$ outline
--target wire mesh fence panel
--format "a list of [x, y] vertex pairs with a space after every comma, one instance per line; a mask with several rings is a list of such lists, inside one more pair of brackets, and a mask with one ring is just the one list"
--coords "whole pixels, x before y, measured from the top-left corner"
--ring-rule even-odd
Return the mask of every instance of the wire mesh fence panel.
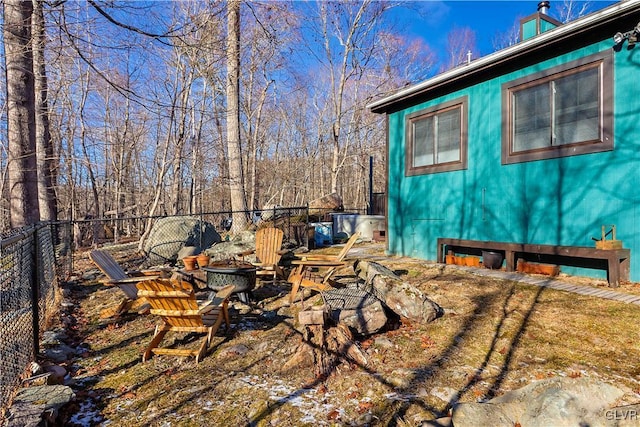
[[39, 311], [39, 330], [42, 331], [47, 325], [51, 314], [58, 309], [55, 304], [57, 279], [58, 272], [55, 245], [57, 227], [53, 224], [49, 224], [38, 228], [36, 233], [37, 241], [35, 262], [38, 275], [37, 292]]
[[[107, 219], [94, 219], [75, 221], [71, 227], [73, 231], [72, 246], [75, 250], [102, 247], [125, 249], [142, 254], [138, 267], [146, 267], [176, 263], [178, 252], [184, 247], [193, 247], [196, 252], [210, 247], [219, 242], [226, 240], [232, 232], [233, 214], [239, 212], [221, 211], [185, 215]], [[285, 234], [284, 240], [298, 246], [307, 246], [308, 207], [277, 207], [270, 209], [241, 212], [247, 217], [247, 230], [254, 230], [261, 227], [274, 226], [283, 230]]]
[[[38, 334], [45, 329], [51, 316], [57, 312], [57, 277], [70, 277], [73, 271], [74, 251], [102, 246], [117, 247], [144, 254], [139, 265], [163, 264], [176, 261], [176, 253], [185, 246], [194, 246], [201, 250], [223, 241], [231, 229], [233, 212], [214, 212], [177, 216], [95, 219], [49, 223], [6, 232], [0, 235], [0, 365], [2, 369], [0, 376], [0, 418], [39, 350]], [[245, 212], [249, 231], [273, 225], [283, 230], [285, 241], [298, 245], [306, 245], [308, 241], [308, 207], [277, 207], [269, 210]]]
[[3, 236], [0, 245], [0, 262], [2, 266], [0, 273], [0, 365], [2, 369], [0, 377], [0, 415], [4, 412], [13, 394], [19, 386], [31, 362], [35, 360], [39, 345], [38, 339], [39, 333], [45, 329], [48, 320], [58, 310], [55, 298], [57, 294], [57, 261], [56, 256], [57, 226], [53, 224], [42, 224], [37, 226], [16, 230]]
[[308, 234], [307, 232], [309, 220], [308, 207], [278, 207], [272, 209], [260, 211], [258, 226], [274, 226], [284, 231], [284, 240], [296, 245], [297, 246], [307, 246], [308, 242]]
[[50, 224], [52, 242], [54, 251], [55, 264], [57, 268], [58, 277], [66, 278], [70, 277], [73, 271], [73, 223], [69, 221], [62, 221]]
[[34, 324], [31, 286], [34, 270], [33, 256], [35, 245], [35, 228], [28, 230], [17, 230], [15, 234], [2, 240], [0, 260], [2, 264], [0, 280], [0, 366], [2, 366], [2, 375], [0, 375], [0, 410], [5, 407], [20, 382], [27, 366], [34, 358]]

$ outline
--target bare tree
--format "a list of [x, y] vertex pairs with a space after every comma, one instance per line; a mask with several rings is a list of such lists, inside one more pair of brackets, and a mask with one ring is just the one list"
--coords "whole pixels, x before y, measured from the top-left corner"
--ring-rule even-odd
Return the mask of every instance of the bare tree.
[[590, 12], [593, 6], [591, 1], [563, 0], [561, 4], [557, 8], [556, 16], [560, 22], [565, 23], [569, 22], [587, 14]]
[[247, 209], [247, 204], [244, 189], [244, 179], [240, 138], [239, 84], [240, 64], [240, 0], [229, 0], [228, 5], [227, 48], [227, 142], [229, 173], [229, 183], [231, 203], [233, 214], [233, 230], [238, 231], [244, 229], [248, 221], [246, 213]]
[[466, 63], [473, 59], [479, 57], [479, 52], [476, 45], [476, 34], [470, 27], [454, 27], [447, 33], [447, 43], [446, 47], [447, 59], [443, 66], [442, 71], [451, 69]]
[[367, 0], [357, 3], [319, 2], [317, 32], [315, 36], [322, 44], [322, 52], [315, 55], [322, 61], [322, 69], [329, 78], [325, 90], [326, 97], [318, 94], [329, 107], [326, 111], [329, 115], [326, 122], [328, 132], [320, 130], [319, 140], [327, 134], [331, 149], [330, 172], [330, 192], [338, 192], [338, 181], [345, 158], [349, 152], [348, 141], [342, 133], [347, 104], [345, 102], [345, 89], [347, 85], [362, 78], [364, 70], [375, 63], [376, 51], [376, 39], [380, 34], [382, 18], [385, 12], [391, 7], [389, 3]]
[[492, 45], [495, 51], [497, 51], [516, 44], [520, 41], [520, 26], [519, 21], [516, 21], [507, 31], [503, 32], [499, 32], [493, 37], [492, 41]]
[[35, 118], [36, 140], [38, 187], [38, 193], [40, 220], [55, 221], [57, 217], [57, 198], [54, 185], [55, 181], [54, 151], [50, 132], [48, 98], [48, 88], [45, 63], [45, 25], [42, 0], [33, 0], [33, 6], [34, 10], [32, 18], [33, 34], [33, 53], [36, 114]]
[[12, 0], [4, 0], [4, 42], [7, 83], [8, 149], [8, 172], [11, 224], [14, 228], [38, 222], [40, 218], [38, 200], [35, 125], [35, 92], [31, 35], [31, 24], [33, 5], [30, 1]]

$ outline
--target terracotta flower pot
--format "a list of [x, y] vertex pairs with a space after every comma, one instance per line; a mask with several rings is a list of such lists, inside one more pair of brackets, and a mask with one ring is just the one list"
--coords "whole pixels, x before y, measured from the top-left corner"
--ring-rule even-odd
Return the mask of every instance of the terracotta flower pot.
[[197, 267], [197, 256], [187, 256], [182, 259], [182, 260], [184, 264], [186, 272], [187, 271], [195, 270]]
[[209, 265], [210, 258], [211, 257], [205, 254], [201, 254], [197, 256], [197, 262], [200, 268], [201, 268], [205, 267]]

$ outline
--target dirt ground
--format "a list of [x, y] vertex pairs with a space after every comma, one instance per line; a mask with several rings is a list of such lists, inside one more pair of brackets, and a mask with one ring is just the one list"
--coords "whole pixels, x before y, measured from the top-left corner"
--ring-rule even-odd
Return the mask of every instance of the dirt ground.
[[[640, 402], [639, 306], [474, 275], [461, 269], [407, 258], [384, 257], [382, 244], [355, 245], [355, 256], [376, 256], [375, 260], [398, 273], [403, 280], [415, 286], [444, 309], [445, 315], [426, 325], [397, 320], [390, 323], [384, 332], [357, 340], [367, 359], [366, 366], [343, 360], [326, 377], [315, 377], [311, 366], [283, 368], [303, 340], [296, 316], [302, 304], [287, 305], [289, 286], [285, 282], [274, 285], [259, 283], [250, 308], [234, 303], [231, 331], [225, 335], [221, 328], [208, 355], [197, 365], [194, 360], [159, 355], [143, 364], [140, 353], [149, 342], [158, 319], [154, 316], [131, 313], [117, 319], [100, 319], [100, 311], [117, 303], [122, 295], [118, 289], [102, 286], [90, 273], [96, 269], [86, 258], [75, 261], [78, 278], [63, 285], [66, 298], [73, 302], [60, 317], [80, 354], [66, 364], [77, 399], [64, 413], [65, 425], [188, 426], [218, 425], [223, 426], [378, 425], [415, 426], [449, 414], [455, 402], [483, 401], [538, 380], [554, 376], [593, 377], [613, 384], [627, 391], [620, 404]], [[560, 279], [589, 286], [606, 286], [602, 281], [564, 277]], [[628, 283], [619, 288], [623, 292], [640, 294], [639, 284]], [[304, 306], [320, 303], [319, 295], [308, 296]], [[179, 345], [190, 345], [190, 335], [180, 339]]]

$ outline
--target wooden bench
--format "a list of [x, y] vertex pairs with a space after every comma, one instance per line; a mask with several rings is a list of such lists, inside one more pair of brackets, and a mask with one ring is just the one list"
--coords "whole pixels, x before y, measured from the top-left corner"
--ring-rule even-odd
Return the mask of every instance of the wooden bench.
[[607, 279], [610, 287], [618, 287], [621, 281], [629, 281], [630, 255], [630, 249], [598, 249], [591, 247], [543, 245], [472, 240], [448, 238], [437, 238], [437, 262], [444, 263], [446, 254], [450, 251], [457, 253], [480, 254], [481, 250], [499, 252], [504, 253], [507, 272], [515, 271], [518, 259], [541, 262], [549, 262], [557, 264], [570, 266], [603, 269], [607, 271]]

